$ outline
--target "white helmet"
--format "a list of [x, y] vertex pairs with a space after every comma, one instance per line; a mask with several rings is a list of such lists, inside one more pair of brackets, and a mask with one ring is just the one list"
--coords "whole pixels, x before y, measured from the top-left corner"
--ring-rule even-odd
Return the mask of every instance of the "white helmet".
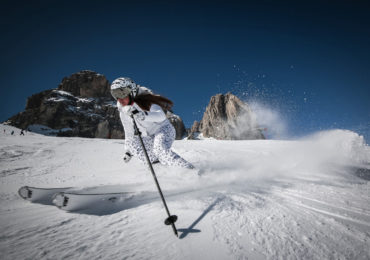
[[124, 98], [130, 95], [134, 98], [136, 96], [138, 91], [138, 87], [135, 82], [131, 79], [126, 77], [122, 77], [114, 80], [111, 85], [111, 93], [113, 97], [117, 100], [119, 98]]

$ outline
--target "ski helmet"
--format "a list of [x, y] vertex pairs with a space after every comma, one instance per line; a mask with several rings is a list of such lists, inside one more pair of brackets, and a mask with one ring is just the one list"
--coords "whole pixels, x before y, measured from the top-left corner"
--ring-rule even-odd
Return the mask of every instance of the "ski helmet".
[[138, 87], [135, 82], [131, 79], [126, 77], [122, 77], [114, 80], [111, 85], [111, 93], [113, 97], [117, 100], [119, 98], [124, 98], [130, 95], [133, 97], [135, 97], [138, 91]]

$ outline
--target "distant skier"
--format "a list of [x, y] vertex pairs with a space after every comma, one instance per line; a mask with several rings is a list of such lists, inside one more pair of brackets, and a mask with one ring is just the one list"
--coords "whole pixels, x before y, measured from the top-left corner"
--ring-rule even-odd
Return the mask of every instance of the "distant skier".
[[153, 94], [151, 90], [138, 85], [129, 78], [120, 77], [113, 81], [111, 87], [111, 94], [117, 101], [117, 105], [122, 123], [125, 133], [125, 154], [123, 158], [124, 162], [129, 162], [132, 156], [137, 156], [141, 161], [145, 162], [145, 155], [138, 137], [134, 135], [134, 127], [131, 115], [133, 115], [135, 120], [142, 135], [144, 144], [149, 156], [151, 162], [159, 162], [164, 165], [173, 166], [179, 166], [192, 169], [195, 167], [170, 149], [175, 138], [176, 133], [174, 128], [166, 117], [163, 110], [169, 110], [173, 106], [173, 102], [162, 96]]
[[24, 135], [22, 136], [26, 135], [24, 134], [24, 130], [22, 129], [20, 133], [20, 135]]
[[11, 133], [11, 135], [14, 135], [14, 129]]

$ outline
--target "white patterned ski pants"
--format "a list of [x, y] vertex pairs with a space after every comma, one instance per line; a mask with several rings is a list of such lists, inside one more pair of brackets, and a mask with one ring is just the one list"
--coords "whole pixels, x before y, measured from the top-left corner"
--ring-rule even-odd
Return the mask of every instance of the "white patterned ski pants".
[[[178, 166], [188, 168], [194, 168], [193, 165], [185, 160], [176, 153], [171, 150], [172, 143], [175, 139], [176, 133], [174, 127], [169, 123], [161, 127], [157, 133], [153, 136], [142, 137], [144, 144], [151, 162], [159, 161], [161, 164], [169, 166]], [[134, 136], [134, 138], [126, 141], [126, 146], [133, 156], [135, 156], [141, 160], [141, 161], [146, 162], [146, 160], [144, 152], [138, 136]]]

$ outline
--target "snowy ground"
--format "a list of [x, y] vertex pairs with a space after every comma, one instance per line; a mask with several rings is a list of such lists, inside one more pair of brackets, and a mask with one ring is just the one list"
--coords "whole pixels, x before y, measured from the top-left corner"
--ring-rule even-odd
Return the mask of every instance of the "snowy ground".
[[[175, 237], [171, 228], [163, 224], [166, 215], [148, 168], [134, 159], [128, 165], [122, 162], [123, 140], [115, 140], [48, 137], [30, 133], [20, 137], [19, 130], [8, 126], [0, 125], [0, 243], [1, 259], [334, 259], [370, 259], [370, 150], [361, 137], [352, 132], [339, 130], [323, 132], [303, 140], [289, 141], [222, 141], [212, 140], [190, 141], [175, 141], [174, 149], [205, 172], [199, 177], [194, 171], [156, 165], [155, 169], [171, 213], [178, 215], [179, 238]], [[66, 212], [54, 206], [31, 203], [20, 198], [17, 193], [18, 188], [25, 185], [43, 187], [65, 187], [71, 186], [85, 189], [98, 186], [106, 190], [145, 192], [153, 197], [145, 199], [139, 197], [128, 207], [121, 203], [106, 211], [97, 208], [84, 212]], [[11, 128], [16, 130], [15, 136], [10, 135]]]

